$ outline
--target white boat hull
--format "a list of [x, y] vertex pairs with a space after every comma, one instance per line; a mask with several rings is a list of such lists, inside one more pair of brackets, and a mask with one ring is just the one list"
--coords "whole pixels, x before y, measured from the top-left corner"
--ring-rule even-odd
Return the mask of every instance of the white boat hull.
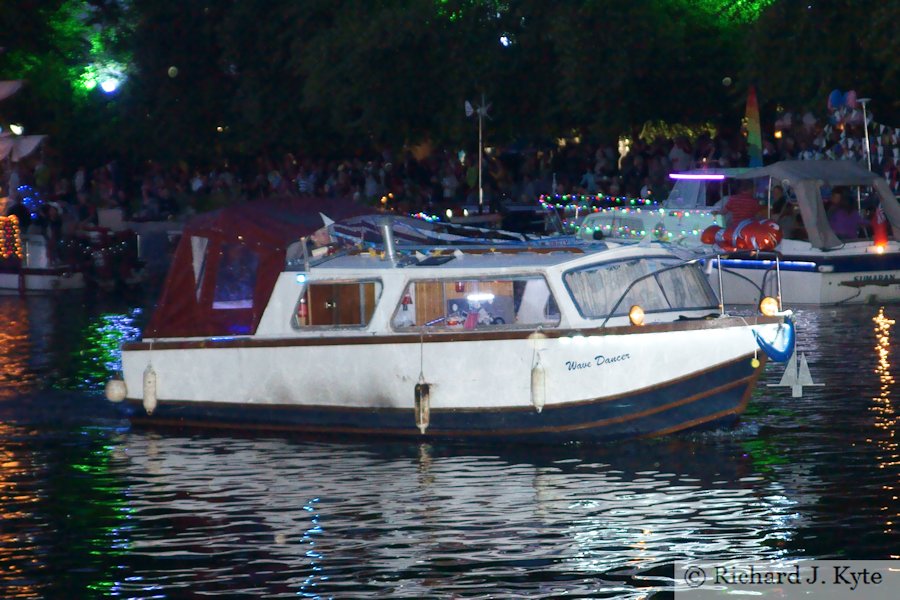
[[85, 286], [85, 281], [82, 273], [63, 269], [49, 268], [45, 269], [35, 268], [26, 268], [21, 270], [17, 269], [6, 269], [0, 270], [0, 290], [5, 290], [31, 292], [49, 292], [59, 290], [80, 289]]
[[47, 242], [41, 235], [27, 234], [21, 237], [24, 250], [21, 260], [14, 263], [5, 260], [0, 269], [0, 290], [11, 290], [23, 293], [35, 292], [39, 293], [60, 290], [79, 289], [85, 287], [85, 280], [83, 274], [69, 266], [52, 264], [47, 253]]
[[[431, 421], [424, 436], [491, 436], [548, 439], [608, 439], [661, 434], [734, 419], [742, 412], [762, 367], [750, 364], [756, 354], [764, 362], [751, 328], [743, 320], [724, 318], [654, 326], [610, 328], [579, 336], [576, 332], [547, 332], [546, 336], [529, 337], [527, 332], [492, 333], [468, 338], [447, 334], [412, 336], [192, 340], [129, 344], [123, 354], [123, 373], [133, 419], [172, 424], [333, 432], [421, 435], [414, 418], [414, 389], [420, 378], [429, 384]], [[144, 374], [150, 366], [156, 376], [153, 415], [145, 411]], [[536, 410], [532, 371], [538, 363], [543, 371], [543, 410]], [[778, 325], [771, 323], [755, 326], [771, 339]], [[697, 329], [705, 329], [703, 347], [692, 345]]]
[[[900, 301], [900, 244], [891, 242], [884, 253], [877, 253], [870, 242], [852, 242], [835, 251], [818, 251], [810, 248], [808, 243], [787, 241], [778, 250], [783, 254], [777, 274], [773, 260], [743, 259], [723, 259], [722, 290], [725, 304], [756, 304], [759, 300], [761, 288], [764, 295], [775, 296], [777, 292], [777, 279], [780, 274], [783, 303], [787, 305], [826, 305]], [[714, 290], [719, 291], [718, 272], [714, 265], [709, 271], [709, 278]]]

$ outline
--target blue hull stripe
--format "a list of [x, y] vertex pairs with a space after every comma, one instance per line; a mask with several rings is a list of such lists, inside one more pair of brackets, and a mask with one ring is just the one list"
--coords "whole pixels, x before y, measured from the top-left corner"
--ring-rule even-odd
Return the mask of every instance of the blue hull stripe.
[[744, 409], [763, 366], [753, 369], [748, 356], [670, 383], [641, 390], [629, 395], [547, 407], [540, 413], [529, 407], [508, 409], [432, 410], [429, 427], [423, 436], [416, 427], [413, 409], [413, 390], [410, 386], [409, 409], [338, 408], [322, 406], [302, 407], [282, 405], [234, 405], [226, 403], [160, 401], [153, 415], [147, 416], [139, 401], [130, 400], [124, 404], [135, 426], [140, 424], [185, 427], [206, 427], [235, 429], [435, 438], [491, 438], [515, 441], [548, 442], [576, 440], [609, 440], [660, 435], [682, 430], [734, 421]]
[[[818, 255], [812, 256], [786, 255], [782, 257], [780, 267], [781, 271], [794, 271], [817, 272], [819, 267], [830, 267], [832, 273], [865, 272], [900, 270], [900, 253], [872, 254], [850, 256], [838, 256]], [[775, 268], [775, 260], [749, 259], [721, 259], [722, 268], [735, 268], [755, 270], [766, 270]]]

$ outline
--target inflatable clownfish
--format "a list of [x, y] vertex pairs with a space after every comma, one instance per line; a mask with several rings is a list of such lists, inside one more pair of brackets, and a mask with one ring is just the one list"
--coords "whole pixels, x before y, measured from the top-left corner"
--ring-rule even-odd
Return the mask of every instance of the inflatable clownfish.
[[703, 231], [701, 235], [701, 241], [706, 244], [715, 245], [720, 251], [731, 252], [742, 250], [750, 251], [754, 250], [771, 251], [782, 241], [783, 234], [778, 224], [770, 219], [745, 219], [724, 229], [716, 225], [712, 225]]

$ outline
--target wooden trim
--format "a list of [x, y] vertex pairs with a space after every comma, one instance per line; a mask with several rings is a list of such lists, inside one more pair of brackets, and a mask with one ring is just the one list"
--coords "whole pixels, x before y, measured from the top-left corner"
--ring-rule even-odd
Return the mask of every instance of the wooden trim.
[[498, 329], [479, 331], [429, 331], [421, 330], [414, 333], [401, 333], [389, 335], [363, 335], [318, 337], [310, 336], [267, 338], [251, 336], [222, 337], [214, 336], [202, 339], [138, 341], [123, 344], [122, 351], [176, 350], [212, 348], [263, 348], [387, 344], [407, 344], [512, 340], [525, 339], [537, 332], [550, 339], [577, 336], [598, 336], [660, 333], [678, 331], [693, 331], [730, 328], [742, 326], [780, 323], [784, 320], [779, 317], [768, 317], [760, 315], [755, 317], [733, 317], [709, 319], [686, 320], [640, 326], [627, 325], [599, 328], [571, 329], [536, 329], [532, 328]]
[[689, 421], [645, 435], [639, 437], [643, 439], [668, 435], [689, 429], [733, 415], [740, 415], [744, 410], [746, 406], [742, 405], [733, 409], [726, 410]]

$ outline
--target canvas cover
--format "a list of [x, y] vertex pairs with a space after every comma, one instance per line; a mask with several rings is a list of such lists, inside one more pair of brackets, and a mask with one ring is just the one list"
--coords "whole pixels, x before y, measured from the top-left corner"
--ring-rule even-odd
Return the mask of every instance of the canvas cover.
[[23, 85], [23, 81], [19, 80], [9, 80], [5, 81], [0, 81], [0, 101], [11, 96], [17, 92]]
[[803, 221], [807, 226], [807, 234], [811, 245], [822, 250], [837, 248], [843, 245], [830, 226], [821, 195], [821, 186], [872, 186], [879, 198], [880, 203], [889, 222], [895, 239], [900, 239], [900, 205], [884, 179], [852, 161], [812, 160], [793, 160], [777, 162], [761, 168], [751, 169], [733, 177], [740, 179], [751, 179], [763, 177], [769, 177], [774, 181], [790, 187], [794, 190]]
[[249, 335], [256, 330], [279, 274], [284, 269], [287, 247], [324, 226], [322, 214], [335, 221], [367, 213], [372, 210], [348, 200], [324, 198], [273, 197], [268, 199], [251, 201], [196, 216], [186, 224], [178, 244], [157, 305], [144, 332], [144, 338]]
[[13, 136], [15, 135], [0, 135], [0, 159], [5, 159], [8, 157], [14, 162], [18, 162], [32, 153], [46, 137], [45, 135]]

